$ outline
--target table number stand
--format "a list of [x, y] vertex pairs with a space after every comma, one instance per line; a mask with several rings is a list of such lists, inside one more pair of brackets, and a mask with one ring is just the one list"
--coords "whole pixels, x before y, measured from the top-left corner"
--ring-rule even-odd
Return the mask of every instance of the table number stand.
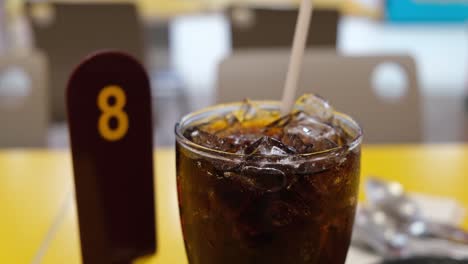
[[71, 75], [66, 96], [68, 112], [68, 120], [73, 160], [73, 165], [83, 264], [102, 264], [131, 263], [133, 259], [143, 255], [154, 253], [156, 249], [155, 210], [153, 171], [153, 139], [150, 83], [143, 67], [134, 59], [122, 53], [109, 51], [98, 53], [85, 59]]

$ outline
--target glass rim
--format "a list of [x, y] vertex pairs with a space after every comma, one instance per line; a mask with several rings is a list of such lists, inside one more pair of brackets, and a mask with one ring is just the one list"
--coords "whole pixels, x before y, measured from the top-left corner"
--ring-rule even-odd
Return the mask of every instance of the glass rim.
[[[249, 156], [245, 154], [228, 152], [209, 148], [191, 141], [183, 135], [183, 128], [187, 127], [183, 125], [184, 123], [193, 118], [203, 114], [212, 112], [217, 110], [241, 105], [244, 102], [235, 102], [231, 103], [226, 103], [218, 104], [192, 112], [182, 117], [179, 122], [177, 122], [175, 126], [176, 142], [180, 143], [186, 147], [190, 148], [193, 152], [195, 150], [206, 155], [213, 155], [217, 158], [223, 157], [234, 158], [244, 158]], [[349, 122], [351, 122], [352, 126], [356, 128], [357, 135], [348, 143], [341, 146], [324, 150], [309, 153], [285, 155], [270, 155], [272, 156], [258, 155], [272, 158], [278, 158], [293, 157], [306, 158], [326, 156], [338, 153], [342, 151], [350, 151], [361, 145], [363, 137], [363, 131], [361, 126], [351, 116], [335, 110], [333, 111], [333, 115]], [[251, 102], [260, 106], [265, 105], [280, 106], [280, 102], [272, 100], [251, 100]]]

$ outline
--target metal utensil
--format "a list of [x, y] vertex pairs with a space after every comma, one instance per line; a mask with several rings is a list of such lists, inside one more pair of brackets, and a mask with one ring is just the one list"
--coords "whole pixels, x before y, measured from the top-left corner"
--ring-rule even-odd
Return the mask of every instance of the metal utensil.
[[367, 247], [386, 258], [405, 258], [417, 256], [425, 256], [429, 255], [433, 256], [448, 257], [459, 259], [468, 258], [468, 246], [441, 239], [424, 239], [412, 237], [402, 232], [397, 228], [397, 224], [394, 219], [381, 210], [365, 208], [359, 207], [356, 219], [353, 236], [353, 244]]
[[398, 227], [406, 233], [416, 237], [432, 237], [468, 244], [468, 232], [464, 231], [463, 229], [448, 225], [432, 222], [423, 218], [418, 205], [406, 195], [401, 184], [394, 182], [387, 182], [373, 178], [367, 181], [366, 185], [366, 189], [369, 205], [373, 208], [379, 208], [398, 222]]

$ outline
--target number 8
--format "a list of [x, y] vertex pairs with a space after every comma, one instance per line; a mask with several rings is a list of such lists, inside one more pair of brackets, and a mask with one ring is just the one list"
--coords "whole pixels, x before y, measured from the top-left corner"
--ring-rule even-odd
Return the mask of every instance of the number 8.
[[[124, 90], [120, 86], [110, 85], [101, 90], [98, 96], [98, 106], [102, 113], [99, 119], [98, 124], [98, 129], [101, 136], [105, 139], [109, 141], [116, 141], [122, 139], [126, 134], [128, 130], [129, 124], [128, 116], [123, 110], [123, 108], [126, 104], [126, 96]], [[113, 129], [110, 126], [110, 119], [113, 117], [117, 119], [117, 127]], [[115, 103], [112, 105], [109, 104], [109, 100], [112, 96], [115, 100]]]

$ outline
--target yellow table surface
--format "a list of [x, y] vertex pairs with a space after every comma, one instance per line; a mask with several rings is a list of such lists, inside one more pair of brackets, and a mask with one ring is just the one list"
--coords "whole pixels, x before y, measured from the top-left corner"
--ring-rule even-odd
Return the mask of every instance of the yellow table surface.
[[[60, 210], [67, 199], [67, 194], [72, 187], [72, 176], [69, 152], [38, 151], [0, 151], [0, 211], [3, 215], [0, 219], [0, 263], [31, 263], [35, 255], [41, 256], [39, 248], [56, 218], [61, 215]], [[456, 198], [463, 206], [468, 207], [468, 194], [467, 190], [468, 176], [468, 145], [402, 145], [400, 146], [367, 146], [363, 147], [361, 182], [365, 181], [367, 175], [375, 175], [384, 179], [400, 181], [409, 191]], [[158, 254], [138, 260], [137, 264], [175, 263], [180, 264], [187, 263], [185, 255], [179, 223], [175, 181], [175, 155], [173, 149], [156, 150], [156, 181], [158, 229]], [[81, 263], [77, 218], [75, 203], [71, 199], [70, 206], [64, 211], [56, 231], [51, 238], [49, 247], [43, 252], [42, 261], [36, 263], [67, 264]], [[468, 221], [464, 221], [464, 227], [468, 227]], [[361, 191], [361, 200], [365, 196]]]
[[0, 263], [32, 263], [35, 255], [51, 224], [54, 220], [57, 212], [67, 195], [67, 189], [72, 189], [71, 161], [66, 153], [45, 152], [41, 151], [37, 152], [12, 151], [0, 152]]
[[[255, 6], [298, 6], [301, 0], [225, 0], [194, 0], [190, 1], [178, 0], [137, 0], [142, 16], [149, 20], [160, 19], [165, 19], [180, 15], [197, 13], [211, 11], [217, 11], [231, 5], [241, 4]], [[380, 10], [367, 7], [359, 3], [359, 1], [341, 0], [315, 0], [313, 5], [317, 8], [332, 8], [341, 10], [345, 15], [354, 15], [375, 18], [380, 17]]]
[[[99, 0], [99, 2], [135, 2], [139, 8], [140, 13], [145, 20], [151, 22], [161, 20], [166, 20], [181, 15], [194, 14], [213, 11], [219, 11], [230, 5], [237, 4], [268, 6], [289, 5], [294, 6], [299, 4], [301, 0], [134, 0]], [[341, 10], [344, 14], [362, 16], [374, 18], [380, 17], [380, 10], [374, 8], [370, 8], [360, 4], [358, 0], [353, 1], [347, 0], [315, 0], [314, 4], [316, 8], [333, 8]], [[6, 0], [6, 9], [11, 17], [16, 17], [22, 13], [23, 0]], [[96, 0], [56, 0], [62, 2], [96, 2]]]

